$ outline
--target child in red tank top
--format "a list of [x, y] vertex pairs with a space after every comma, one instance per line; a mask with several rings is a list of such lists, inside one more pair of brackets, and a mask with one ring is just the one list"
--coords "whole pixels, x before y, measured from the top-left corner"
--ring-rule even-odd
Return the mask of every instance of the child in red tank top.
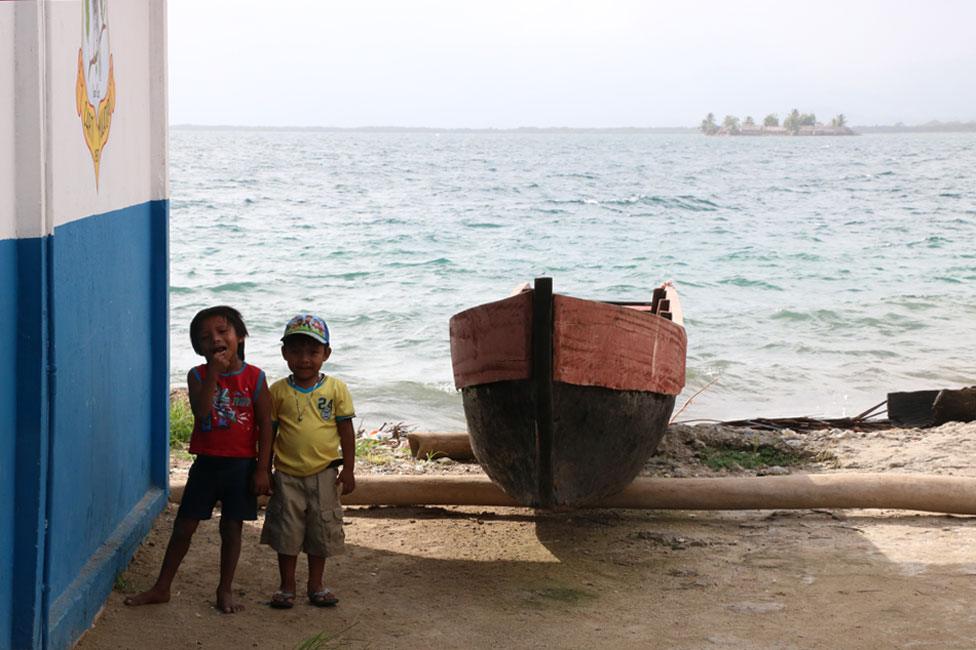
[[221, 501], [220, 535], [221, 539], [220, 581], [216, 595], [216, 606], [222, 613], [233, 613], [241, 609], [233, 601], [232, 584], [240, 551], [243, 520], [255, 520], [257, 512], [256, 495], [269, 493], [272, 440], [269, 392], [263, 370], [244, 362], [244, 339], [248, 332], [238, 311], [230, 307], [220, 306], [203, 310], [196, 315], [190, 325], [190, 337], [194, 350], [206, 358], [207, 363], [193, 368], [187, 376], [189, 400], [195, 418], [189, 451], [197, 456], [191, 469], [157, 581], [151, 589], [124, 600], [129, 606], [168, 602], [172, 582], [200, 521], [210, 518], [216, 501]]

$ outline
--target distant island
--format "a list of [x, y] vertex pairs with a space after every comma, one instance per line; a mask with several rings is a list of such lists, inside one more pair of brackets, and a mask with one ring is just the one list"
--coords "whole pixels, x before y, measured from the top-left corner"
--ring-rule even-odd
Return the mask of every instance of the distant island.
[[795, 107], [780, 124], [779, 115], [771, 113], [764, 118], [762, 124], [757, 124], [751, 115], [740, 122], [738, 116], [726, 115], [721, 125], [716, 122], [714, 114], [710, 113], [703, 119], [699, 128], [704, 135], [755, 136], [834, 136], [857, 135], [857, 133], [847, 126], [845, 114], [840, 114], [833, 118], [829, 125], [818, 122], [814, 113], [800, 113]]

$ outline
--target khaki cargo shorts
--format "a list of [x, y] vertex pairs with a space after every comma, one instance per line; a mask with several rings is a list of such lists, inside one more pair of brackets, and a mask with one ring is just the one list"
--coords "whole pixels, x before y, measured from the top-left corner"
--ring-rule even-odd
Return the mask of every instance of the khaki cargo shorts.
[[269, 501], [260, 541], [282, 555], [297, 555], [303, 551], [310, 555], [328, 557], [344, 553], [344, 537], [340, 497], [341, 485], [336, 484], [338, 469], [328, 468], [316, 474], [304, 477], [296, 477], [277, 471], [273, 475], [274, 492]]

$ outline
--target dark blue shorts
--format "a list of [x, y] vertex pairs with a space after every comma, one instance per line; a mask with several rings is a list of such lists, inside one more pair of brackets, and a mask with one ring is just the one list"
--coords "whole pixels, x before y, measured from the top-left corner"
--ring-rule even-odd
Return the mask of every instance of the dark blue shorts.
[[230, 520], [257, 520], [257, 498], [252, 489], [252, 480], [256, 465], [256, 459], [207, 456], [202, 455], [197, 457], [190, 469], [177, 517], [199, 520], [206, 520], [211, 518], [214, 507], [219, 500], [221, 504], [221, 516]]

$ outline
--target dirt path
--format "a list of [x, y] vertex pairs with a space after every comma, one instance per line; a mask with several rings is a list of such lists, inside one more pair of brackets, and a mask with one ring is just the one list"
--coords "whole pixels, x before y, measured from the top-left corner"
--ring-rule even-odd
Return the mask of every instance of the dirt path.
[[[347, 508], [347, 554], [329, 564], [327, 580], [343, 601], [332, 611], [299, 604], [291, 611], [273, 611], [265, 605], [277, 580], [273, 553], [257, 544], [259, 526], [247, 527], [238, 584], [245, 611], [228, 617], [212, 609], [219, 541], [215, 521], [202, 525], [177, 580], [170, 604], [130, 609], [121, 604], [126, 593], [148, 587], [155, 577], [176, 509], [172, 505], [159, 520], [112, 594], [98, 623], [81, 641], [79, 648], [293, 648], [319, 634], [322, 648], [523, 647], [558, 648], [971, 648], [976, 632], [976, 522], [973, 518], [886, 511], [639, 512], [610, 510], [552, 514], [512, 508]], [[821, 460], [804, 468], [816, 471], [913, 471], [976, 476], [976, 425], [948, 425], [928, 431], [896, 430], [864, 434], [834, 431], [771, 437], [788, 448], [805, 450]], [[697, 428], [674, 436], [665, 456], [649, 463], [649, 473], [691, 475], [716, 472], [692, 462], [693, 453], [723, 433]], [[753, 431], [728, 433], [755, 443]]]

